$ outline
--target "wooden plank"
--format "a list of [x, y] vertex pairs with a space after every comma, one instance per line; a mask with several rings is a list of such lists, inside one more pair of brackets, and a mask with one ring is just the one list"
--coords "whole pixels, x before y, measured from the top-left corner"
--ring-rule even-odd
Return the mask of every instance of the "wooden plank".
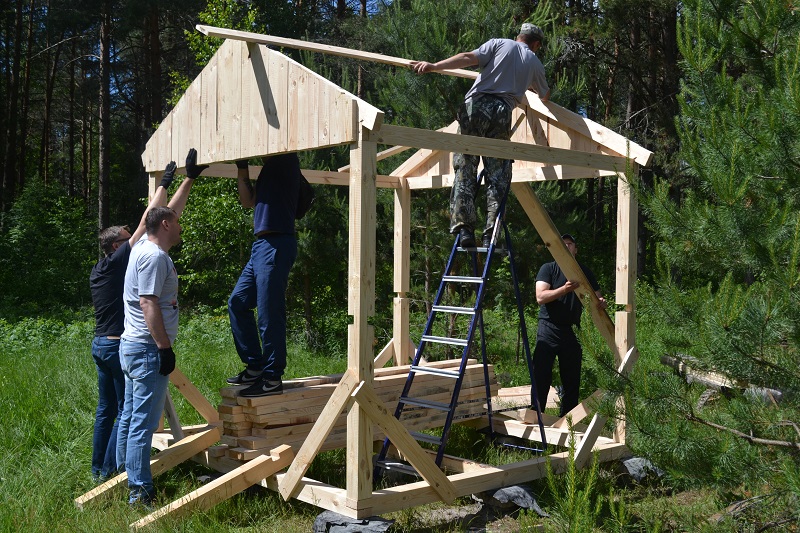
[[351, 401], [351, 393], [358, 383], [355, 372], [348, 370], [328, 402], [314, 427], [289, 468], [280, 488], [280, 492], [284, 499], [288, 500], [296, 493], [300, 480], [306, 472], [342, 411], [348, 409]]
[[242, 73], [242, 129], [240, 151], [240, 158], [250, 158], [256, 155], [269, 153], [269, 110], [275, 106], [273, 91], [268, 75], [268, 61], [262, 53], [262, 47], [251, 43], [246, 43], [247, 49], [243, 50]]
[[267, 70], [269, 83], [273, 98], [268, 111], [268, 119], [269, 130], [268, 134], [269, 154], [284, 152], [288, 150], [289, 112], [289, 63], [288, 58], [276, 52], [264, 48], [268, 58]]
[[411, 342], [410, 337], [410, 298], [404, 297], [395, 297], [393, 304], [393, 329], [394, 335], [392, 341], [394, 345], [394, 364], [398, 366], [404, 365], [408, 365], [411, 361], [416, 351]]
[[[625, 311], [631, 312], [635, 311], [635, 303], [634, 296], [637, 273], [638, 208], [638, 202], [625, 174], [620, 174], [617, 183], [617, 242], [616, 265], [616, 303], [623, 305]], [[627, 347], [619, 352], [624, 353]]]
[[207, 161], [218, 161], [217, 144], [218, 125], [217, 116], [217, 77], [218, 73], [217, 56], [215, 53], [201, 73], [201, 87], [200, 132], [200, 146], [198, 160]]
[[597, 413], [595, 413], [591, 421], [587, 430], [576, 446], [574, 460], [576, 467], [580, 469], [586, 465], [590, 457], [596, 441], [608, 418]]
[[241, 133], [242, 93], [241, 89], [242, 67], [242, 44], [232, 41], [225, 41], [217, 52], [218, 58], [218, 88], [217, 97], [218, 131], [216, 152], [219, 158], [226, 161], [239, 159], [241, 146]]
[[642, 166], [649, 166], [652, 159], [653, 153], [630, 141], [623, 136], [589, 119], [572, 112], [552, 102], [543, 102], [532, 91], [527, 91], [526, 95], [528, 106], [534, 111], [544, 116], [554, 119], [559, 123], [571, 128], [582, 135], [587, 137], [618, 154], [624, 156], [628, 155]]
[[[552, 470], [557, 474], [565, 471], [569, 460], [568, 451], [543, 457], [537, 457], [526, 461], [447, 476], [455, 488], [457, 496], [463, 496], [540, 479], [547, 477], [547, 462], [550, 462]], [[379, 515], [439, 501], [439, 495], [424, 481], [373, 491], [369, 511], [373, 514]], [[629, 453], [625, 446], [615, 443], [598, 446], [599, 460], [603, 462], [617, 459]]]
[[170, 432], [175, 440], [178, 441], [184, 438], [183, 431], [169, 390], [168, 389], [165, 396], [164, 415], [169, 422]]
[[428, 131], [423, 129], [398, 126], [384, 125], [380, 130], [368, 133], [368, 139], [379, 143], [441, 150], [460, 153], [518, 160], [535, 161], [545, 163], [578, 166], [588, 168], [624, 172], [628, 164], [626, 158], [572, 150], [546, 147], [467, 135]]
[[575, 292], [589, 311], [595, 325], [605, 340], [609, 348], [615, 355], [615, 361], [620, 361], [621, 357], [617, 349], [615, 335], [615, 327], [605, 310], [599, 308], [599, 300], [579, 265], [563, 243], [558, 230], [547, 213], [530, 186], [526, 184], [512, 183], [511, 188], [548, 249], [569, 280], [580, 281], [580, 285]]
[[569, 419], [574, 424], [576, 424], [583, 420], [590, 412], [591, 407], [601, 400], [604, 393], [604, 391], [598, 389], [594, 393], [584, 400], [553, 424], [552, 427], [562, 429], [567, 429], [569, 424]]
[[241, 492], [288, 465], [295, 456], [289, 446], [282, 446], [272, 450], [269, 455], [264, 455], [249, 462], [214, 480], [202, 487], [144, 517], [129, 526], [133, 529], [139, 529], [149, 525], [168, 514], [174, 517], [184, 516], [189, 513], [209, 509], [215, 505]]
[[423, 479], [438, 493], [442, 500], [449, 504], [456, 498], [455, 489], [433, 460], [420, 446], [397, 419], [389, 413], [369, 385], [362, 382], [352, 395], [371, 420], [382, 428], [391, 441], [413, 466]]
[[379, 368], [384, 366], [388, 361], [393, 359], [394, 355], [394, 342], [392, 338], [379, 353], [375, 358], [373, 364], [375, 368]]
[[[151, 474], [154, 478], [167, 470], [181, 463], [204, 450], [219, 440], [220, 436], [219, 426], [210, 426], [205, 430], [184, 438], [151, 458], [150, 463]], [[86, 504], [108, 493], [109, 490], [122, 485], [128, 478], [126, 473], [122, 473], [79, 497], [74, 500], [76, 507], [82, 510]]]
[[219, 421], [219, 413], [205, 397], [183, 373], [177, 367], [169, 376], [170, 381], [184, 397], [208, 423], [213, 423]]

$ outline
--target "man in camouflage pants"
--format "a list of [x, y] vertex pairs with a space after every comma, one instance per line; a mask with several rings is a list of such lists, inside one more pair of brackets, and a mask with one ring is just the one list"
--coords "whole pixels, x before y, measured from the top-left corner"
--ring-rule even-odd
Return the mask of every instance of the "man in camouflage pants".
[[[436, 63], [411, 62], [412, 69], [419, 74], [439, 70], [478, 66], [481, 71], [458, 111], [459, 132], [463, 134], [508, 140], [510, 136], [512, 112], [515, 106], [523, 102], [525, 90], [534, 90], [545, 102], [549, 97], [550, 91], [546, 81], [543, 65], [534, 53], [541, 47], [544, 35], [540, 27], [524, 22], [516, 39], [491, 39], [472, 52], [460, 53]], [[450, 201], [451, 222], [450, 232], [459, 235], [460, 246], [467, 248], [475, 246], [474, 232], [477, 222], [474, 203], [477, 192], [477, 169], [479, 156], [453, 154], [455, 178]], [[511, 181], [511, 160], [483, 157], [487, 188], [487, 218], [482, 240], [483, 246], [489, 246], [499, 206]]]

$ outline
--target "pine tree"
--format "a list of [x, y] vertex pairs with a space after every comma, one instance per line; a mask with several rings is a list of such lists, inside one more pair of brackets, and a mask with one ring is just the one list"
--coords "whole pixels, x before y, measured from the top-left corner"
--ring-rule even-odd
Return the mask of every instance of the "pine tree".
[[[677, 123], [683, 167], [681, 175], [664, 177], [643, 201], [659, 240], [658, 257], [661, 276], [653, 291], [640, 291], [639, 319], [659, 322], [664, 351], [684, 359], [697, 370], [721, 372], [735, 384], [727, 394], [708, 404], [698, 400], [704, 388], [670, 375], [650, 373], [637, 385], [638, 398], [629, 413], [635, 429], [633, 440], [676, 477], [690, 484], [708, 480], [719, 486], [771, 491], [777, 494], [791, 494], [790, 457], [798, 451], [800, 373], [797, 362], [800, 339], [800, 205], [800, 11], [784, 0], [691, 0], [684, 3], [678, 32], [684, 78], [679, 98], [680, 114]], [[784, 394], [778, 403], [753, 392], [756, 388], [778, 389]], [[791, 507], [797, 511], [797, 494]]]

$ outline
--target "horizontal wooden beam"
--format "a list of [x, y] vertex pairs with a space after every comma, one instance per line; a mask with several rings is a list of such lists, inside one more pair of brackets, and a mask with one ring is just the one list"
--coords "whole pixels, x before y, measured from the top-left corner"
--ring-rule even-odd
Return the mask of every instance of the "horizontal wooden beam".
[[[346, 172], [316, 170], [302, 169], [301, 171], [308, 181], [313, 184], [319, 184], [349, 186], [350, 174]], [[204, 171], [203, 176], [211, 177], [230, 178], [237, 178], [238, 168], [232, 163], [216, 163], [210, 165], [208, 169]], [[384, 175], [376, 175], [376, 186], [383, 188], [400, 188], [400, 178]], [[249, 165], [249, 176], [251, 180], [257, 180], [259, 174], [262, 168], [260, 165]], [[179, 168], [177, 174], [185, 174], [185, 169]]]
[[384, 144], [408, 146], [475, 155], [517, 160], [521, 160], [594, 169], [624, 172], [628, 163], [625, 157], [607, 155], [500, 140], [459, 134], [431, 131], [422, 129], [388, 125], [383, 125], [379, 130], [367, 133], [369, 140]]
[[[543, 456], [516, 463], [451, 475], [447, 477], [453, 484], [458, 496], [463, 496], [540, 479], [547, 476], [547, 462], [550, 461], [553, 472], [557, 474], [565, 471], [569, 458], [569, 452], [562, 452], [545, 457]], [[379, 515], [439, 501], [438, 495], [425, 481], [405, 485], [374, 491], [369, 502], [372, 515]], [[599, 461], [603, 462], [617, 459], [629, 453], [625, 446], [617, 443], [597, 445]]]
[[[617, 172], [601, 170], [603, 171], [571, 166], [555, 165], [543, 165], [531, 168], [512, 169], [512, 183], [517, 183], [597, 178], [601, 176], [606, 177], [612, 176], [617, 177]], [[406, 178], [410, 189], [414, 190], [421, 189], [431, 189], [449, 187], [453, 185], [455, 174], [445, 174], [431, 175]]]

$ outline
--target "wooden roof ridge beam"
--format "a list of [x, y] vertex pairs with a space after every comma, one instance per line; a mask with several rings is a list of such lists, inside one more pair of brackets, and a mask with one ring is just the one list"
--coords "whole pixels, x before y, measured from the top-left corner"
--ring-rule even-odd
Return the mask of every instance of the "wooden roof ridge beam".
[[[300, 40], [276, 37], [255, 33], [203, 25], [197, 25], [195, 29], [208, 36], [249, 42], [258, 44], [282, 46], [304, 50], [315, 51], [322, 51], [315, 48], [326, 45], [317, 45]], [[370, 130], [381, 127], [384, 112], [345, 90], [339, 89], [351, 96], [356, 101], [359, 111], [359, 120], [364, 127]], [[326, 53], [351, 57], [343, 54], [336, 54], [335, 50], [340, 48], [328, 45]], [[314, 45], [309, 47], [304, 45]]]
[[615, 360], [622, 360], [616, 343], [615, 328], [614, 324], [605, 310], [599, 308], [599, 300], [578, 263], [563, 243], [558, 230], [536, 195], [531, 186], [525, 183], [512, 183], [511, 187], [515, 195], [553, 257], [568, 279], [580, 281], [580, 285], [575, 292], [583, 300], [591, 315], [593, 322], [605, 340], [610, 350], [615, 356]]
[[[610, 129], [552, 102], [544, 102], [534, 93], [528, 90], [526, 97], [529, 106], [540, 114], [569, 127], [608, 148], [622, 155], [630, 152], [631, 157], [641, 166], [649, 166], [653, 154], [649, 151]], [[196, 25], [197, 30], [209, 36], [232, 39], [237, 39], [255, 43], [289, 47], [304, 50], [376, 62], [403, 67], [410, 67], [411, 60], [397, 57], [293, 39], [202, 25]], [[477, 78], [478, 72], [464, 69], [437, 70], [436, 73], [472, 79]]]
[[653, 156], [652, 152], [633, 142], [622, 135], [615, 132], [609, 128], [549, 101], [544, 103], [534, 92], [526, 91], [527, 106], [536, 112], [544, 116], [555, 120], [561, 125], [566, 126], [609, 149], [621, 155], [627, 155], [638, 164], [645, 167], [649, 166]]
[[509, 159], [576, 166], [592, 169], [607, 170], [621, 172], [628, 166], [628, 158], [559, 148], [557, 148], [453, 133], [437, 132], [416, 128], [385, 125], [379, 130], [367, 133], [370, 140], [385, 144], [401, 145], [475, 155]]
[[[279, 37], [269, 35], [204, 25], [196, 25], [196, 29], [202, 33], [209, 36], [228, 39], [234, 39], [266, 45], [283, 46], [296, 49], [322, 53], [355, 59], [366, 60], [396, 66], [410, 68], [412, 60], [398, 57], [330, 45], [316, 43], [295, 39]], [[477, 72], [464, 69], [437, 70], [437, 73], [472, 79], [477, 78]]]
[[274, 474], [291, 463], [294, 456], [291, 446], [282, 445], [248, 462], [148, 515], [129, 525], [133, 530], [149, 525], [168, 514], [174, 517], [181, 516], [199, 510], [206, 510], [223, 501], [245, 490], [249, 487]]
[[437, 493], [445, 503], [451, 503], [457, 497], [453, 485], [432, 459], [394, 416], [390, 414], [386, 407], [369, 385], [362, 381], [352, 394], [361, 409], [365, 411], [370, 420], [381, 428], [395, 446], [412, 465], [420, 475]]

